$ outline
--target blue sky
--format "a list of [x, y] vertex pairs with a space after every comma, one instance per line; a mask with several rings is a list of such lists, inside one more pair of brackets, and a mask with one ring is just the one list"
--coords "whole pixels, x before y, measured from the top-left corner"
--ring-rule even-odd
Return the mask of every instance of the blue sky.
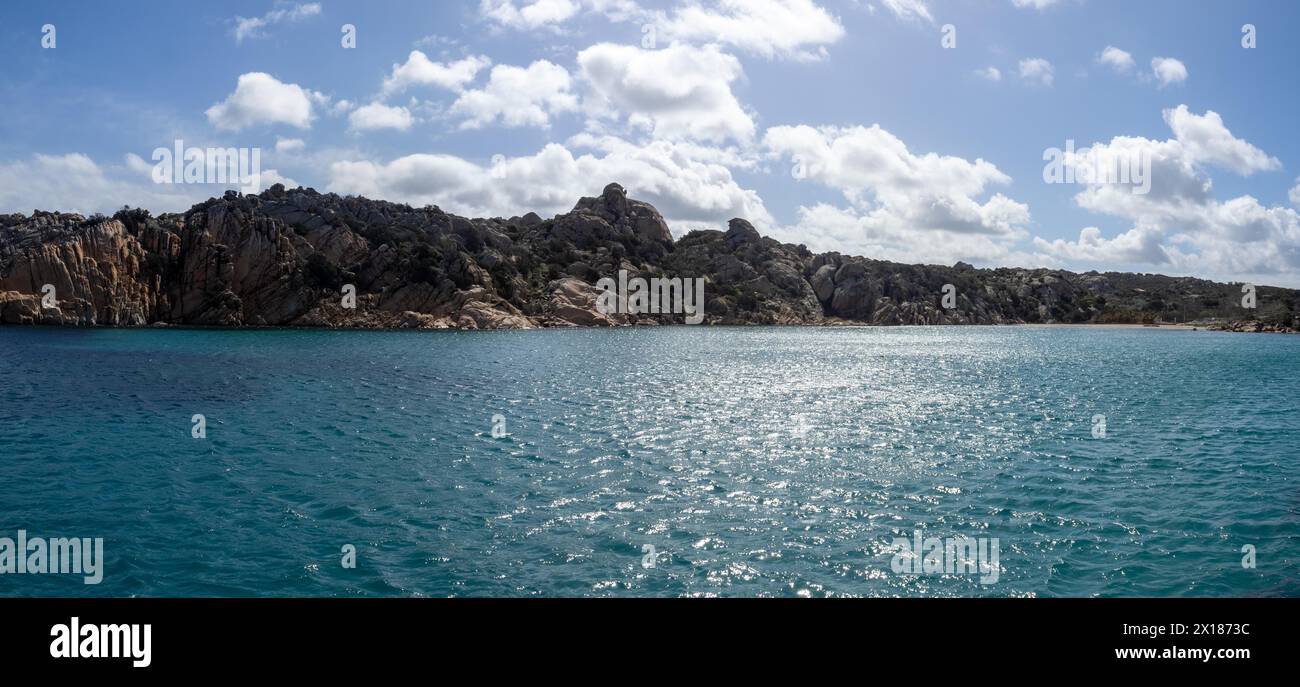
[[[678, 235], [742, 215], [768, 234], [814, 248], [913, 262], [1131, 270], [1300, 286], [1300, 145], [1295, 136], [1300, 5], [1290, 2], [1055, 0], [478, 0], [427, 2], [260, 1], [209, 4], [162, 2], [5, 3], [0, 15], [0, 213], [50, 209], [110, 212], [123, 204], [173, 212], [221, 191], [216, 185], [153, 184], [151, 151], [183, 139], [186, 145], [261, 148], [264, 185], [276, 181], [444, 208], [465, 215], [555, 214], [614, 180], [661, 209]], [[1075, 166], [1107, 154], [1150, 165], [1150, 192], [1121, 183], [1061, 184], [1044, 182], [1044, 153], [1069, 141], [1093, 151], [1072, 159]], [[356, 48], [341, 46], [345, 23], [356, 28]], [[1242, 47], [1244, 24], [1255, 26], [1255, 48]], [[54, 48], [42, 48], [43, 26], [53, 25]]]

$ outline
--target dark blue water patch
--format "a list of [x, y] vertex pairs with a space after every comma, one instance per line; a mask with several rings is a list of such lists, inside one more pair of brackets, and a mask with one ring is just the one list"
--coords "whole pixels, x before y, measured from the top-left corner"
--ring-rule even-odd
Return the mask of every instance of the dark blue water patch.
[[[0, 536], [103, 537], [106, 559], [103, 583], [89, 586], [73, 575], [0, 575], [2, 595], [225, 596], [837, 595], [1244, 596], [1300, 594], [1300, 456], [1300, 337], [1108, 328], [672, 328], [503, 332], [396, 332], [0, 329]], [[997, 581], [983, 585], [975, 574], [897, 574], [893, 541], [919, 531], [927, 536], [997, 539], [1000, 555]], [[195, 414], [206, 418], [206, 439], [190, 436]], [[1245, 545], [1255, 546], [1256, 568], [1242, 567]], [[344, 546], [356, 548], [356, 568], [343, 567]]]

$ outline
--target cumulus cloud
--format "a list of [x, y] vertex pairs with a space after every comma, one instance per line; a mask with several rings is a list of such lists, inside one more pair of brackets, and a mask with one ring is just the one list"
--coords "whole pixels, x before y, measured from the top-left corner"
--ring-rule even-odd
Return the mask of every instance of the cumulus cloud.
[[1267, 171], [1281, 169], [1281, 163], [1247, 141], [1237, 138], [1228, 130], [1219, 114], [1209, 110], [1203, 115], [1195, 115], [1185, 104], [1163, 112], [1164, 120], [1174, 134], [1178, 142], [1184, 146], [1187, 157], [1196, 163], [1224, 167], [1244, 176], [1257, 171]]
[[450, 110], [453, 115], [463, 117], [462, 128], [480, 128], [498, 121], [506, 127], [548, 127], [553, 114], [577, 110], [579, 99], [571, 92], [572, 80], [567, 70], [546, 60], [538, 60], [525, 68], [502, 65], [493, 68], [487, 84], [482, 89], [466, 91], [454, 102]]
[[1009, 184], [1012, 179], [982, 158], [972, 162], [959, 157], [912, 153], [902, 141], [881, 127], [817, 128], [802, 125], [773, 127], [766, 132], [762, 146], [772, 155], [791, 163], [794, 178], [818, 182], [842, 193], [851, 206], [843, 209], [824, 203], [800, 208], [798, 225], [781, 230], [781, 238], [801, 241], [817, 248], [859, 252], [896, 259], [934, 260], [939, 258], [988, 259], [1009, 254], [1010, 244], [1025, 235], [1023, 227], [1031, 219], [1028, 207], [997, 192], [983, 201], [991, 186]]
[[325, 97], [294, 84], [284, 83], [269, 74], [258, 72], [250, 72], [239, 76], [235, 91], [224, 100], [205, 111], [210, 123], [219, 130], [235, 131], [259, 124], [285, 124], [299, 128], [310, 128], [313, 117], [313, 104], [327, 102]]
[[733, 218], [745, 218], [762, 231], [774, 227], [775, 222], [756, 191], [742, 188], [732, 175], [732, 169], [753, 169], [759, 161], [733, 149], [724, 149], [682, 141], [674, 142], [663, 140], [637, 144], [617, 137], [580, 134], [569, 141], [569, 147], [593, 151], [592, 160], [600, 160], [598, 167], [602, 173], [636, 191], [635, 197], [651, 202], [667, 217], [672, 219], [673, 230], [680, 235], [697, 228], [717, 229]]
[[144, 207], [157, 212], [173, 212], [187, 209], [193, 205], [221, 192], [215, 185], [181, 184], [155, 184], [150, 177], [154, 165], [135, 154], [125, 156], [122, 165], [102, 165], [81, 152], [59, 155], [37, 154], [28, 159], [0, 161], [0, 212], [18, 212], [29, 213], [35, 209], [72, 212], [88, 215], [96, 212], [111, 214], [125, 205]]
[[[662, 15], [652, 24], [658, 32], [657, 40], [721, 44], [768, 59], [783, 58], [814, 60], [826, 57], [826, 46], [838, 42], [846, 33], [838, 18], [811, 0], [717, 0], [707, 3], [693, 0], [674, 10], [671, 15]], [[915, 0], [891, 0], [897, 2], [915, 2]]]
[[1174, 58], [1162, 57], [1154, 57], [1151, 62], [1153, 74], [1162, 87], [1167, 85], [1184, 82], [1188, 76], [1188, 70], [1182, 62]]
[[259, 192], [268, 188], [278, 183], [283, 185], [287, 188], [296, 188], [302, 185], [298, 181], [283, 175], [276, 169], [267, 169], [261, 171], [258, 179], [257, 188], [254, 192]]
[[634, 0], [480, 0], [480, 15], [487, 21], [500, 26], [518, 30], [555, 29], [584, 12], [596, 12], [616, 21], [645, 14]]
[[446, 63], [434, 62], [419, 50], [412, 50], [405, 63], [393, 65], [390, 75], [385, 80], [382, 87], [383, 94], [390, 95], [414, 86], [434, 86], [455, 92], [459, 92], [475, 79], [479, 72], [491, 64], [491, 60], [485, 56], [471, 56], [455, 61]]
[[1052, 256], [1077, 263], [1090, 264], [1149, 265], [1164, 265], [1170, 263], [1170, 257], [1163, 245], [1164, 232], [1157, 226], [1141, 225], [1110, 239], [1103, 238], [1101, 230], [1096, 227], [1087, 227], [1081, 230], [1077, 242], [1060, 239], [1050, 242], [1036, 236], [1033, 243], [1040, 250]]
[[362, 131], [382, 129], [392, 129], [403, 131], [409, 129], [413, 121], [412, 115], [406, 107], [390, 106], [375, 102], [358, 108], [352, 111], [349, 116], [350, 128], [356, 131]]
[[631, 126], [652, 130], [655, 138], [679, 139], [684, 138], [715, 142], [731, 139], [745, 141], [752, 139], [756, 125], [731, 91], [731, 83], [744, 77], [739, 60], [714, 46], [697, 47], [679, 43], [655, 51], [630, 46], [604, 43], [584, 49], [577, 57], [583, 80], [590, 85], [597, 105], [626, 115]]
[[979, 158], [974, 163], [959, 157], [912, 153], [900, 139], [878, 126], [844, 128], [799, 126], [777, 126], [767, 130], [762, 143], [770, 153], [793, 161], [796, 178], [820, 182], [843, 193], [854, 206], [870, 210], [879, 222], [921, 230], [942, 229], [968, 233], [1011, 234], [1028, 220], [1028, 208], [997, 194], [983, 204], [977, 200], [990, 186], [1010, 184], [1011, 179], [992, 164]]
[[1002, 76], [1001, 72], [998, 68], [991, 66], [985, 68], [976, 70], [974, 73], [979, 77], [990, 81], [997, 82], [1001, 80]]
[[[531, 210], [546, 216], [569, 211], [580, 197], [598, 194], [607, 182], [621, 182], [633, 197], [651, 202], [662, 212], [677, 235], [697, 227], [722, 228], [731, 217], [747, 217], [758, 226], [772, 226], [772, 219], [755, 192], [741, 188], [725, 165], [697, 158], [698, 149], [689, 144], [658, 140], [640, 146], [618, 138], [580, 135], [565, 145], [551, 142], [534, 155], [498, 159], [485, 165], [446, 154], [414, 154], [383, 162], [364, 160], [337, 161], [329, 167], [329, 190], [416, 204], [435, 204], [449, 211], [468, 216], [513, 216]], [[576, 155], [571, 148], [587, 151]]]
[[1101, 163], [1107, 160], [1123, 160], [1146, 163], [1150, 186], [1147, 193], [1135, 193], [1141, 183], [1122, 183], [1101, 179], [1085, 185], [1075, 198], [1077, 204], [1086, 209], [1160, 226], [1172, 221], [1200, 223], [1214, 203], [1213, 184], [1208, 172], [1212, 168], [1227, 169], [1243, 176], [1280, 168], [1280, 162], [1244, 140], [1234, 136], [1217, 113], [1208, 110], [1203, 116], [1193, 113], [1184, 105], [1163, 112], [1164, 120], [1174, 135], [1172, 139], [1160, 140], [1123, 136], [1079, 150], [1070, 163], [1081, 169], [1104, 167]]
[[1214, 195], [1210, 169], [1225, 169], [1243, 176], [1280, 169], [1280, 162], [1244, 140], [1236, 137], [1213, 110], [1198, 116], [1183, 105], [1163, 112], [1174, 138], [1159, 141], [1138, 137], [1115, 137], [1108, 143], [1097, 143], [1079, 157], [1079, 164], [1088, 164], [1093, 156], [1118, 156], [1149, 159], [1151, 185], [1148, 194], [1133, 193], [1133, 184], [1089, 183], [1074, 198], [1083, 209], [1132, 221], [1134, 227], [1108, 240], [1095, 227], [1082, 230], [1078, 241], [1035, 239], [1035, 246], [1046, 254], [1073, 261], [1160, 265], [1225, 279], [1281, 274], [1294, 283], [1300, 276], [1300, 217], [1293, 208], [1265, 206], [1249, 194], [1221, 202]]
[[1056, 4], [1061, 0], [1012, 0], [1013, 4], [1019, 8], [1029, 8], [1041, 10]]
[[1044, 86], [1051, 86], [1054, 81], [1054, 66], [1044, 58], [1027, 58], [1019, 61], [1019, 75], [1022, 80]]
[[831, 251], [905, 263], [940, 264], [950, 265], [958, 261], [1002, 266], [1041, 264], [1042, 258], [1016, 250], [1014, 242], [1004, 237], [944, 230], [934, 230], [923, 233], [912, 231], [905, 227], [880, 222], [869, 214], [827, 203], [799, 207], [795, 224], [775, 228], [770, 235], [784, 242], [802, 244], [817, 252]]
[[1135, 65], [1135, 61], [1130, 53], [1114, 46], [1107, 46], [1097, 57], [1097, 63], [1110, 67], [1118, 73], [1127, 73], [1132, 70]]
[[270, 26], [281, 23], [295, 22], [320, 14], [322, 8], [319, 3], [304, 3], [275, 9], [259, 17], [247, 18], [237, 16], [234, 20], [233, 34], [237, 43], [249, 38], [263, 38], [267, 36], [265, 29]]
[[[654, 10], [643, 7], [633, 0], [480, 0], [480, 15], [492, 24], [517, 30], [557, 30], [566, 23], [585, 14], [598, 14], [613, 22], [634, 22], [648, 28], [642, 38], [663, 45], [680, 42], [702, 45], [719, 45], [770, 59], [818, 60], [827, 56], [826, 47], [842, 39], [846, 32], [839, 20], [814, 0], [685, 0], [669, 10]], [[888, 0], [892, 2], [920, 4], [920, 0]]]
[[577, 14], [580, 9], [579, 3], [574, 0], [534, 0], [517, 4], [512, 0], [482, 0], [480, 10], [484, 17], [503, 25], [518, 29], [534, 29], [545, 25], [563, 23]]

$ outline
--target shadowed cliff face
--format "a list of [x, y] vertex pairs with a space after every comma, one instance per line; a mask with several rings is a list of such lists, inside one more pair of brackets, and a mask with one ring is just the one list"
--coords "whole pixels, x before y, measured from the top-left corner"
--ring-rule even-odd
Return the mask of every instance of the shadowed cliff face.
[[675, 242], [660, 213], [612, 183], [597, 197], [580, 199], [572, 211], [545, 221], [533, 213], [509, 219], [468, 219], [425, 208], [276, 186], [258, 195], [225, 194], [182, 213], [154, 217], [144, 210], [123, 210], [110, 218], [39, 212], [32, 216], [0, 214], [0, 323], [121, 326], [174, 325], [481, 329], [681, 323], [682, 315], [624, 314], [597, 307], [597, 282], [604, 277], [703, 279], [706, 324], [967, 324], [1185, 321], [1200, 318], [1258, 321], [1262, 330], [1296, 327], [1297, 291], [1259, 286], [1256, 310], [1241, 308], [1242, 286], [1155, 275], [1072, 273], [1057, 270], [903, 265], [832, 253], [818, 254], [761, 236], [745, 219], [734, 219], [725, 231], [695, 231]]

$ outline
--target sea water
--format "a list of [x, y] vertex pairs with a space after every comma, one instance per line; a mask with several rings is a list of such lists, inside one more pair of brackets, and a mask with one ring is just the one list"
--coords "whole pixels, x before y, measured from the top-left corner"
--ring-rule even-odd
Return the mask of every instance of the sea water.
[[[83, 574], [0, 573], [0, 595], [117, 596], [1300, 596], [1300, 337], [1100, 327], [740, 328], [684, 327], [476, 332], [401, 332], [52, 329], [0, 327], [0, 538], [103, 539], [102, 580], [88, 585]], [[997, 560], [959, 560], [962, 540]], [[927, 540], [939, 542], [937, 566], [927, 566]]]

